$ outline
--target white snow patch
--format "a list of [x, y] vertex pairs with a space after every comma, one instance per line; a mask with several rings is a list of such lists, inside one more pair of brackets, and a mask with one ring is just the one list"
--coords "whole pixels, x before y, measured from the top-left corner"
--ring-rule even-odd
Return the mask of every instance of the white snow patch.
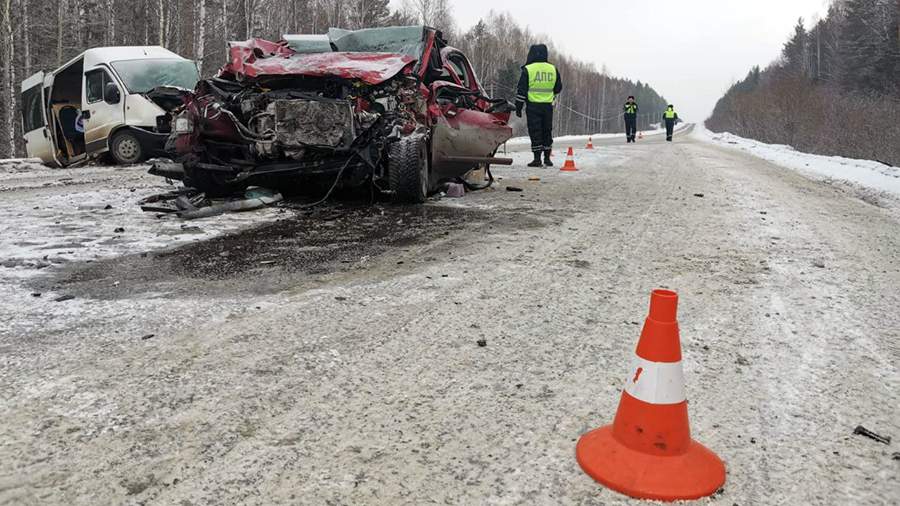
[[[602, 133], [586, 135], [574, 135], [554, 137], [554, 142], [559, 142], [563, 143], [568, 142], [582, 141], [586, 143], [589, 138], [594, 139], [614, 139], [626, 136], [624, 132], [619, 133]], [[530, 137], [515, 137], [507, 141], [507, 146], [531, 146]], [[665, 128], [651, 130], [642, 130], [644, 136], [665, 134]], [[674, 130], [678, 131], [688, 126], [688, 123], [679, 123]]]
[[698, 124], [693, 134], [697, 139], [749, 153], [782, 167], [798, 171], [811, 177], [845, 181], [871, 189], [892, 194], [896, 197], [900, 197], [900, 168], [892, 167], [876, 161], [854, 159], [837, 156], [827, 156], [798, 152], [792, 146], [767, 144], [751, 139], [747, 139], [728, 133], [717, 134], [709, 131], [702, 124]]
[[25, 172], [0, 171], [0, 214], [5, 225], [0, 233], [0, 280], [25, 279], [38, 274], [42, 271], [77, 261], [95, 261], [116, 256], [160, 250], [217, 236], [276, 218], [279, 211], [271, 208], [245, 213], [235, 213], [194, 221], [184, 221], [175, 217], [143, 212], [137, 202], [147, 196], [172, 191], [175, 187], [165, 183], [164, 179], [146, 174], [146, 166], [130, 167], [90, 167], [75, 169], [52, 169], [41, 166]]

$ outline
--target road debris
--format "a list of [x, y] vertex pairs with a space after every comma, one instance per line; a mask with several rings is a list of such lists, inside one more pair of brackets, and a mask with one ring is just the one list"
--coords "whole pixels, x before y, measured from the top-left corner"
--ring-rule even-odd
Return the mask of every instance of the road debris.
[[174, 162], [172, 160], [164, 159], [155, 159], [147, 161], [152, 165], [148, 172], [149, 174], [163, 177], [169, 180], [176, 180], [183, 181], [185, 177], [183, 164]]
[[179, 190], [151, 196], [138, 202], [144, 212], [154, 212], [166, 214], [173, 214], [185, 220], [190, 220], [215, 216], [231, 212], [238, 212], [254, 210], [275, 204], [283, 200], [283, 196], [268, 189], [259, 187], [249, 187], [238, 197], [214, 199], [207, 198], [206, 194], [197, 191], [191, 188], [186, 188]]
[[448, 198], [460, 198], [465, 196], [465, 186], [460, 183], [449, 183], [445, 193]]
[[523, 192], [523, 189], [519, 187], [511, 186], [506, 186], [506, 191], [513, 192]]
[[72, 300], [75, 298], [73, 295], [64, 295], [54, 299], [55, 302], [63, 302], [67, 301]]
[[704, 198], [705, 196], [705, 194], [703, 193], [694, 193], [693, 196], [700, 198]]
[[853, 434], [857, 435], [861, 435], [872, 439], [878, 442], [885, 444], [890, 444], [892, 438], [888, 436], [883, 436], [873, 432], [867, 429], [860, 425], [858, 425], [854, 430]]
[[479, 347], [485, 347], [487, 346], [487, 342], [486, 339], [480, 339], [476, 342]]
[[147, 334], [143, 336], [142, 335], [141, 340], [148, 340], [156, 336], [154, 335], [156, 334]]

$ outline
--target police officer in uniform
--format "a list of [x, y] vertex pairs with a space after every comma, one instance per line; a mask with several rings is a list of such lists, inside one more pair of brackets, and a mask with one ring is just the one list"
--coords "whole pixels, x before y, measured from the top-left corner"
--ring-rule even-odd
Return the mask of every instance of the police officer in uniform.
[[636, 142], [636, 129], [638, 106], [636, 102], [634, 96], [629, 96], [624, 106], [624, 118], [626, 133], [626, 142], [629, 143]]
[[663, 115], [663, 119], [665, 123], [666, 129], [667, 141], [671, 142], [673, 138], [673, 133], [675, 124], [678, 120], [678, 116], [674, 109], [674, 106], [670, 104], [667, 108]]
[[[553, 142], [552, 130], [553, 116], [553, 105], [555, 98], [562, 90], [562, 84], [558, 71], [554, 65], [548, 63], [548, 50], [545, 44], [537, 44], [530, 47], [526, 63], [522, 68], [521, 76], [517, 87], [516, 106], [516, 116], [521, 118], [523, 105], [527, 114], [527, 125], [534, 157], [534, 161], [528, 164], [529, 167], [553, 166], [550, 156]], [[543, 153], [543, 164], [540, 158]]]

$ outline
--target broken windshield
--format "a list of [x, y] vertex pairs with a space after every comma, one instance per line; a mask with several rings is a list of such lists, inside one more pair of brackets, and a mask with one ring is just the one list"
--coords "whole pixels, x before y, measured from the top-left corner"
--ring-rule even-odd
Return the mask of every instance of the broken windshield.
[[199, 78], [198, 72], [194, 62], [188, 60], [168, 59], [140, 59], [138, 60], [127, 60], [112, 62], [112, 66], [123, 81], [129, 93], [144, 93], [161, 86], [169, 86], [193, 90]]
[[300, 53], [323, 52], [335, 51], [342, 52], [361, 52], [402, 54], [418, 59], [423, 52], [425, 28], [421, 26], [405, 26], [401, 27], [373, 28], [354, 31], [335, 28], [330, 28], [327, 35], [283, 35], [284, 39], [292, 49]]

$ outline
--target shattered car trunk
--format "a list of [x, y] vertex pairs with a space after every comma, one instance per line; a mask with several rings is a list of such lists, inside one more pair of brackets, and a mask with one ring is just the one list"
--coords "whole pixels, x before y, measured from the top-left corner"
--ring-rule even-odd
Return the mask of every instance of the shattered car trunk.
[[287, 36], [280, 43], [257, 39], [229, 44], [229, 61], [214, 78], [201, 81], [194, 92], [184, 98], [182, 107], [174, 112], [173, 132], [168, 149], [183, 165], [187, 184], [215, 195], [241, 190], [249, 184], [300, 190], [318, 180], [335, 181], [332, 187], [370, 184], [376, 189], [394, 195], [398, 200], [420, 202], [438, 183], [459, 177], [478, 166], [511, 161], [492, 157], [498, 147], [513, 134], [508, 124], [511, 107], [507, 101], [488, 98], [465, 55], [445, 44], [437, 30], [419, 26], [348, 31], [331, 29], [327, 36]]

